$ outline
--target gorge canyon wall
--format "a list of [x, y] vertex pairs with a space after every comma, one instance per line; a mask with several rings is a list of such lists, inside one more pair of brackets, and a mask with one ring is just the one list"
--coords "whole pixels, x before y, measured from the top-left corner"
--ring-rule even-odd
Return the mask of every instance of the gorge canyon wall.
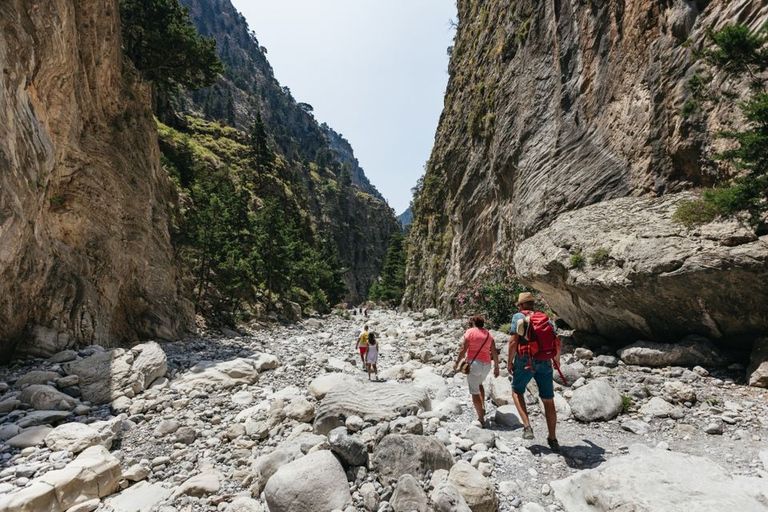
[[146, 86], [136, 83], [134, 74], [123, 66], [117, 1], [59, 0], [37, 3], [14, 0], [0, 4], [0, 278], [0, 354], [5, 359], [18, 348], [17, 354], [47, 355], [79, 343], [112, 346], [142, 338], [174, 339], [191, 324], [191, 306], [180, 294], [168, 231], [167, 203], [173, 198], [170, 182], [160, 166], [155, 127]]
[[[682, 110], [691, 93], [685, 84], [700, 67], [691, 51], [703, 46], [707, 30], [738, 22], [756, 29], [768, 21], [768, 8], [763, 1], [620, 1], [616, 0], [517, 2], [458, 0], [459, 20], [449, 68], [450, 78], [434, 148], [416, 205], [405, 305], [418, 308], [436, 305], [451, 312], [456, 292], [494, 259], [514, 266], [525, 282], [543, 291], [552, 308], [575, 328], [604, 334], [614, 340], [671, 339], [695, 331], [718, 339], [768, 330], [768, 252], [765, 238], [723, 221], [713, 227], [691, 230], [669, 221], [677, 201], [687, 196], [685, 191], [713, 185], [724, 172], [710, 160], [723, 146], [712, 134], [738, 118], [732, 107], [720, 105], [684, 116]], [[569, 257], [577, 253], [588, 256], [597, 250], [608, 251], [605, 267], [570, 268]], [[750, 313], [741, 319], [734, 303]]]

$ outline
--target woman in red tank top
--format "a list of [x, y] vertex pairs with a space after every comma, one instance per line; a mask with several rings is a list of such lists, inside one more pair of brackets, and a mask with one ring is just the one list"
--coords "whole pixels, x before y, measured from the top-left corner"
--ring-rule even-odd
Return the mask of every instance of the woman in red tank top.
[[478, 314], [471, 318], [470, 323], [471, 327], [464, 333], [462, 345], [454, 366], [455, 371], [465, 356], [470, 363], [470, 371], [467, 376], [468, 386], [481, 426], [485, 427], [485, 410], [484, 406], [485, 396], [485, 391], [482, 384], [491, 369], [491, 360], [494, 364], [494, 377], [499, 377], [499, 369], [498, 354], [494, 340], [489, 331], [484, 328], [485, 318]]

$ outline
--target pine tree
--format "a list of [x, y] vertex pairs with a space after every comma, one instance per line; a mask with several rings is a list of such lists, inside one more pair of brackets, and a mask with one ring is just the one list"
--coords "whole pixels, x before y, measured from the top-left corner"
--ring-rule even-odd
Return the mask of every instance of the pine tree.
[[405, 287], [406, 247], [404, 234], [397, 232], [390, 236], [381, 276], [378, 282], [374, 283], [369, 294], [370, 299], [376, 301], [381, 301], [393, 304], [398, 304], [402, 299], [404, 293]]
[[729, 130], [718, 133], [718, 137], [736, 142], [736, 147], [718, 155], [718, 159], [731, 163], [737, 171], [737, 175], [717, 188], [703, 192], [704, 200], [714, 213], [727, 214], [743, 211], [748, 212], [751, 223], [760, 234], [766, 232], [765, 213], [768, 209], [768, 93], [766, 71], [768, 67], [768, 23], [756, 33], [752, 33], [749, 28], [743, 25], [728, 26], [709, 35], [714, 46], [702, 52], [706, 62], [714, 68], [735, 79], [746, 79], [750, 88], [743, 98], [737, 99], [728, 94], [709, 96], [710, 100], [737, 102], [746, 122], [744, 129]]

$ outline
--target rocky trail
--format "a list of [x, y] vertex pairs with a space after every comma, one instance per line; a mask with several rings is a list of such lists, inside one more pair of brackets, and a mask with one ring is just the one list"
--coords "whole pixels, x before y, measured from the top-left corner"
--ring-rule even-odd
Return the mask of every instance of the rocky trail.
[[[642, 345], [616, 352], [578, 348], [565, 352], [563, 369], [569, 385], [556, 384], [561, 453], [552, 453], [546, 445], [546, 429], [534, 388], [527, 396], [536, 440], [523, 441], [506, 374], [487, 381], [487, 429], [476, 423], [464, 376], [451, 371], [463, 329], [461, 322], [440, 320], [427, 313], [400, 314], [373, 309], [367, 322], [380, 337], [379, 381], [370, 382], [353, 347], [362, 319], [333, 316], [309, 319], [297, 324], [164, 344], [146, 343], [129, 350], [106, 351], [98, 347], [62, 352], [49, 359], [28, 359], [0, 369], [0, 511], [294, 511], [305, 510], [442, 511], [721, 510], [729, 505], [745, 511], [768, 509], [768, 390], [743, 386], [743, 367], [719, 368], [705, 342], [673, 353]], [[492, 332], [505, 360], [507, 334]]]

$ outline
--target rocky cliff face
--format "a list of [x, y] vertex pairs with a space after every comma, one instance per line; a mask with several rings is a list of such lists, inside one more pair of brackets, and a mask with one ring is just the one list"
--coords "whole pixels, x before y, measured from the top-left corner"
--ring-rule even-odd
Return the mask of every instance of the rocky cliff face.
[[[189, 95], [185, 107], [188, 112], [201, 112], [207, 116], [243, 130], [248, 130], [257, 114], [261, 115], [270, 138], [270, 145], [285, 163], [292, 197], [297, 198], [299, 208], [310, 213], [317, 230], [330, 232], [346, 271], [345, 280], [349, 292], [347, 299], [353, 302], [364, 300], [372, 283], [380, 273], [390, 235], [399, 229], [394, 213], [365, 175], [347, 141], [328, 126], [319, 124], [312, 113], [311, 105], [296, 102], [288, 87], [280, 86], [262, 48], [243, 17], [228, 0], [180, 0], [190, 11], [190, 16], [201, 34], [216, 39], [218, 51], [226, 67], [224, 75], [216, 86]], [[312, 168], [327, 169], [336, 174], [336, 184], [318, 182]], [[343, 173], [348, 173], [353, 187], [346, 187], [341, 195], [318, 192], [324, 188], [333, 188], [346, 179]]]
[[[591, 205], [603, 205], [600, 216], [612, 216], [612, 199], [654, 197], [712, 184], [720, 171], [706, 159], [718, 150], [711, 134], [734, 118], [724, 106], [684, 117], [683, 106], [690, 94], [685, 84], [698, 68], [691, 50], [702, 45], [707, 30], [738, 21], [757, 28], [768, 19], [768, 8], [760, 1], [641, 1], [515, 2], [458, 0], [459, 23], [452, 55], [445, 106], [415, 214], [405, 303], [420, 307], [438, 304], [449, 311], [454, 291], [494, 258], [527, 262], [524, 269], [531, 270], [530, 258], [550, 251], [549, 241], [531, 237], [566, 214]], [[551, 300], [551, 305], [576, 327], [595, 330], [594, 315], [573, 306], [595, 298], [573, 285]], [[647, 308], [632, 308], [643, 292], [632, 280], [606, 287], [606, 294], [591, 305], [597, 311], [609, 306], [611, 295], [619, 288], [626, 299], [619, 302], [629, 315], [645, 316]], [[521, 277], [550, 292], [565, 281], [586, 283], [583, 277], [568, 273], [552, 279], [552, 268]], [[718, 275], [717, 281], [736, 279], [744, 288], [738, 298], [746, 296], [751, 278], [766, 271], [764, 262], [741, 276], [727, 265], [706, 271]], [[579, 225], [569, 224], [576, 237], [584, 230], [593, 234], [589, 246], [610, 248], [610, 238], [599, 231], [590, 216], [581, 216]], [[666, 327], [686, 316], [699, 319], [702, 307], [692, 306], [663, 321]], [[689, 235], [682, 230], [657, 236], [660, 252], [675, 238]], [[662, 325], [640, 330], [647, 337], [668, 337]], [[716, 290], [709, 290], [701, 300], [717, 307]], [[525, 257], [515, 257], [517, 250], [529, 238]], [[613, 335], [636, 335], [638, 330], [618, 330]], [[689, 272], [686, 279], [695, 281], [699, 272]], [[765, 316], [755, 324], [768, 328]], [[573, 253], [581, 247], [560, 245]], [[587, 287], [604, 285], [594, 279]]]
[[159, 166], [157, 142], [146, 89], [123, 68], [117, 3], [89, 0], [56, 0], [42, 3], [15, 1], [0, 4], [0, 186], [0, 350], [4, 359], [14, 352], [44, 355], [81, 343], [111, 346], [141, 338], [175, 339], [187, 327], [191, 311], [179, 294], [167, 226], [166, 204], [172, 199], [170, 184]]

